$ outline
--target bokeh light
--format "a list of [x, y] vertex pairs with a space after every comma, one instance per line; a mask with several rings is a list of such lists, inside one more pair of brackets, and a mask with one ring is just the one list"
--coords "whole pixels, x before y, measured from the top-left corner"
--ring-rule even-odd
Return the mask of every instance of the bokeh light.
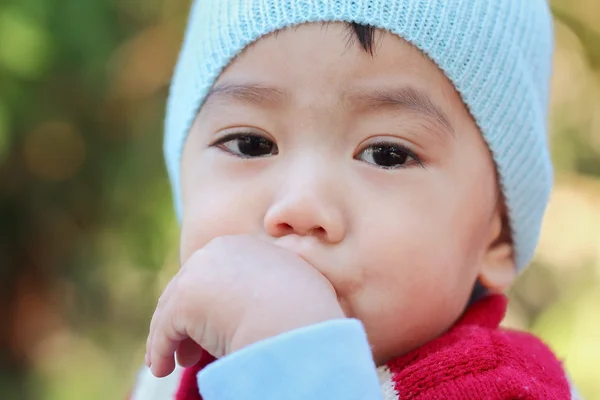
[[85, 143], [82, 137], [73, 125], [63, 122], [52, 122], [47, 122], [36, 128], [32, 132], [27, 134], [24, 143], [24, 156], [25, 162], [30, 172], [39, 178], [54, 180], [62, 180], [70, 178], [82, 165], [85, 159], [85, 154], [86, 150]]

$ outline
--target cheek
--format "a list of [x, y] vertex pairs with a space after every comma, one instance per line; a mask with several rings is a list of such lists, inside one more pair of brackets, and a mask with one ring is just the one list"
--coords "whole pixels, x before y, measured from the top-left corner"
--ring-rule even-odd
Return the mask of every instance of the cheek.
[[402, 207], [394, 213], [390, 211], [380, 215], [378, 224], [372, 218], [368, 227], [364, 229], [365, 235], [361, 242], [361, 254], [366, 256], [362, 261], [365, 271], [366, 286], [389, 288], [385, 292], [394, 296], [411, 298], [415, 294], [420, 293], [427, 296], [443, 296], [447, 293], [452, 293], [464, 278], [468, 257], [464, 250], [467, 246], [463, 241], [461, 235], [446, 222], [441, 220], [428, 206], [432, 206], [423, 201], [408, 208]]
[[[406, 190], [390, 191], [374, 197], [379, 200], [361, 199], [362, 207], [367, 207], [357, 231], [361, 236], [356, 241], [359, 250], [363, 281], [360, 292], [355, 294], [352, 301], [354, 313], [370, 327], [369, 335], [384, 335], [380, 338], [371, 338], [382, 343], [397, 340], [393, 337], [385, 338], [386, 332], [400, 332], [405, 343], [396, 344], [402, 348], [417, 346], [439, 334], [454, 322], [467, 302], [477, 275], [477, 262], [485, 247], [483, 239], [489, 220], [494, 197], [493, 186], [487, 187], [485, 183], [478, 185], [469, 180], [450, 180], [443, 171], [437, 174], [430, 170], [428, 179], [408, 183], [405, 187], [411, 187], [410, 195]], [[485, 192], [477, 196], [477, 190]]]
[[374, 266], [373, 272], [379, 275], [392, 274], [401, 274], [401, 283], [411, 287], [424, 281], [435, 281], [446, 275], [445, 282], [452, 282], [462, 269], [473, 263], [473, 254], [478, 254], [480, 239], [476, 244], [473, 238], [482, 236], [482, 220], [486, 221], [485, 208], [471, 204], [467, 201], [469, 197], [459, 183], [449, 181], [444, 171], [424, 171], [418, 176], [408, 178], [399, 185], [399, 189], [391, 190], [389, 184], [380, 192], [376, 186], [364, 191], [360, 203], [354, 206], [363, 210], [359, 215], [363, 215], [355, 232], [361, 237], [357, 241], [362, 250], [358, 253], [365, 256], [364, 265]]
[[236, 211], [239, 207], [235, 200], [227, 196], [219, 196], [218, 192], [213, 191], [203, 196], [192, 197], [189, 202], [184, 202], [184, 216], [181, 231], [181, 257], [183, 263], [194, 252], [201, 248], [213, 239], [219, 236], [238, 233], [234, 231], [243, 225], [243, 221], [236, 220]]
[[470, 296], [476, 275], [466, 256], [460, 251], [464, 246], [450, 230], [435, 223], [433, 216], [416, 218], [407, 213], [402, 224], [378, 224], [378, 236], [368, 234], [360, 246], [361, 254], [367, 254], [367, 259], [361, 259], [364, 280], [360, 290], [349, 300], [354, 316], [363, 321], [371, 342], [374, 346], [376, 360], [383, 360], [392, 355], [402, 354], [427, 342], [438, 336], [454, 323], [461, 313]]
[[193, 174], [189, 173], [182, 174], [182, 188], [183, 214], [181, 232], [181, 259], [184, 263], [189, 256], [215, 238], [221, 236], [254, 233], [261, 228], [268, 194], [244, 175], [234, 179], [213, 172], [218, 170], [214, 164], [201, 166], [195, 165]]

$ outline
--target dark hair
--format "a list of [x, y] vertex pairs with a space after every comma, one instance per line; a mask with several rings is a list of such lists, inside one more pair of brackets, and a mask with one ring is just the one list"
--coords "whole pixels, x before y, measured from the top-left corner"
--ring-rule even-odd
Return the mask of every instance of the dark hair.
[[[360, 44], [363, 49], [370, 54], [373, 55], [374, 51], [375, 39], [375, 30], [376, 28], [370, 25], [365, 25], [356, 23], [352, 22], [354, 23], [349, 23], [349, 27], [350, 33]], [[352, 40], [352, 37], [349, 39]]]
[[[370, 25], [355, 23], [357, 22], [346, 22], [348, 36], [347, 40], [349, 46], [353, 45], [357, 39], [362, 48], [371, 55], [374, 55], [375, 47], [375, 39], [376, 27]], [[330, 21], [321, 23], [323, 27], [327, 27], [331, 22]], [[280, 30], [274, 32], [275, 37], [282, 31]], [[297, 28], [301, 25], [297, 25], [293, 29]]]

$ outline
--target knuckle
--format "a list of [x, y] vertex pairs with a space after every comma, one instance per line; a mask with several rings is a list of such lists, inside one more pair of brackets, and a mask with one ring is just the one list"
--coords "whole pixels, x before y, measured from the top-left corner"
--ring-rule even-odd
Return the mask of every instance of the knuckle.
[[179, 273], [180, 274], [189, 269], [193, 266], [200, 264], [204, 261], [207, 252], [206, 248], [202, 248], [195, 251], [182, 266], [182, 267]]
[[194, 293], [194, 288], [195, 286], [192, 281], [191, 277], [184, 277], [178, 280], [174, 285], [173, 290], [173, 295], [175, 299], [176, 303], [179, 303], [181, 299], [187, 299], [191, 297]]
[[173, 306], [173, 310], [168, 316], [168, 324], [172, 328], [165, 333], [166, 338], [170, 340], [177, 340], [177, 335], [185, 332], [186, 328], [185, 324], [188, 320], [185, 318], [187, 310], [182, 309], [186, 306], [181, 303], [178, 303]]
[[207, 292], [207, 285], [204, 284], [201, 274], [196, 273], [192, 276], [188, 276], [178, 282], [174, 290], [172, 305], [172, 311], [178, 315], [181, 315], [185, 317], [190, 316], [204, 303]]
[[214, 238], [204, 247], [207, 249], [212, 249], [210, 250], [226, 247], [228, 242], [232, 239], [228, 236], [219, 236]]

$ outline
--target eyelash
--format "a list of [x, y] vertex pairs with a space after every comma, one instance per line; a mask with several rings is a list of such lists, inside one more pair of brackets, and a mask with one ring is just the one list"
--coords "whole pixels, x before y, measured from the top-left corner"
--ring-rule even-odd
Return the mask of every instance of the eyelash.
[[[381, 140], [381, 141], [370, 143], [359, 151], [354, 157], [355, 159], [364, 152], [370, 149], [379, 148], [392, 148], [397, 152], [405, 155], [414, 161], [412, 162], [423, 168], [425, 167], [424, 163], [422, 162], [420, 157], [412, 150], [404, 144], [392, 141]], [[378, 168], [389, 170], [402, 169], [410, 167], [410, 165], [403, 164], [396, 167], [388, 167], [380, 165], [377, 165]]]
[[[264, 157], [270, 155], [278, 155], [278, 150], [277, 145], [270, 139], [262, 135], [256, 133], [248, 132], [241, 132], [229, 134], [217, 140], [217, 141], [210, 145], [210, 147], [216, 147], [235, 156], [246, 159]], [[268, 142], [272, 143], [272, 144], [275, 149], [275, 154], [267, 154], [259, 156], [247, 156], [234, 151], [224, 146], [227, 142], [232, 142], [237, 139], [258, 139], [259, 141]]]
[[[276, 144], [270, 139], [260, 134], [249, 132], [240, 132], [226, 135], [213, 143], [209, 147], [216, 147], [232, 155], [245, 159], [259, 158], [273, 155], [277, 155], [279, 151]], [[389, 170], [406, 168], [410, 166], [403, 163], [398, 166], [392, 166], [388, 167], [381, 165], [368, 162], [360, 159], [359, 156], [368, 150], [372, 150], [377, 148], [382, 149], [393, 149], [393, 153], [398, 153], [404, 155], [422, 168], [426, 167], [418, 155], [408, 147], [400, 143], [382, 140], [377, 142], [371, 143], [360, 150], [354, 157], [354, 159], [373, 165], [381, 169], [389, 169]], [[227, 143], [235, 141], [237, 139], [252, 139], [267, 142], [271, 143], [274, 149], [274, 154], [264, 154], [256, 156], [248, 156], [232, 150], [224, 146]]]

